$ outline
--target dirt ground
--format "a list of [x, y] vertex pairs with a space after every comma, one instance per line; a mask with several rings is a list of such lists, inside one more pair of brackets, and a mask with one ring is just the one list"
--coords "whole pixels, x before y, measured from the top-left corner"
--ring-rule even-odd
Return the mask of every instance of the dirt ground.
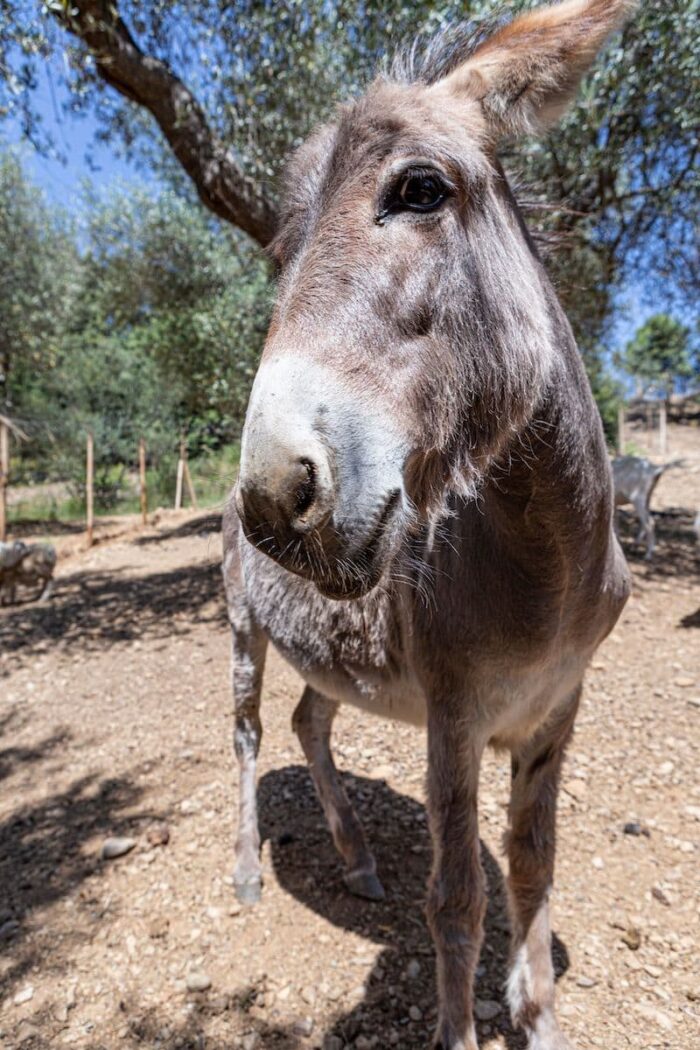
[[[260, 789], [265, 884], [262, 902], [250, 910], [237, 905], [231, 887], [236, 787], [231, 750], [232, 717], [228, 683], [228, 636], [219, 576], [220, 540], [218, 515], [168, 517], [142, 532], [135, 527], [81, 553], [74, 538], [64, 547], [53, 601], [0, 609], [0, 1046], [4, 1048], [153, 1048], [193, 1050], [428, 1048], [434, 1021], [433, 955], [422, 909], [430, 855], [424, 804], [425, 734], [347, 710], [338, 719], [335, 752], [376, 853], [388, 900], [371, 905], [350, 897], [289, 722], [301, 683], [274, 652], [269, 658], [264, 690]], [[690, 526], [700, 503], [700, 431], [672, 434], [669, 459], [682, 450], [687, 465], [664, 476], [656, 498], [659, 550], [651, 565], [640, 559], [629, 520], [621, 523], [636, 585], [621, 623], [594, 660], [561, 794], [554, 947], [561, 1019], [576, 1048], [691, 1050], [700, 1045], [700, 962], [698, 957], [700, 825], [700, 552]], [[477, 988], [480, 1044], [490, 1050], [516, 1050], [523, 1045], [509, 1027], [503, 1000], [507, 939], [501, 847], [509, 772], [503, 757], [488, 757], [482, 779], [481, 830], [491, 898]], [[134, 838], [134, 849], [117, 859], [101, 860], [102, 843], [113, 836]]]

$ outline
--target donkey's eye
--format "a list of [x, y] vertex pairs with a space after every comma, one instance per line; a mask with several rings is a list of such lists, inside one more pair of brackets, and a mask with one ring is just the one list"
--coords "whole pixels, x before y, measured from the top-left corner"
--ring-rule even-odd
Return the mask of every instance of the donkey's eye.
[[441, 181], [434, 175], [426, 173], [410, 174], [404, 177], [399, 186], [398, 197], [401, 204], [408, 208], [419, 210], [430, 210], [438, 206], [445, 197], [445, 188]]
[[402, 173], [385, 194], [377, 218], [380, 222], [390, 214], [402, 211], [425, 212], [436, 210], [445, 200], [451, 189], [437, 172], [425, 169], [413, 169]]

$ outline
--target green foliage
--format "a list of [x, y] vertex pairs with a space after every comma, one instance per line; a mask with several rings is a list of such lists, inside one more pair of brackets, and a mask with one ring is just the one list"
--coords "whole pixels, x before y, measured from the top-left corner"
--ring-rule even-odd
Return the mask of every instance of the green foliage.
[[77, 283], [78, 259], [71, 227], [65, 217], [47, 206], [41, 194], [25, 180], [19, 158], [11, 152], [0, 153], [0, 409], [12, 416], [23, 413], [22, 393], [55, 364], [59, 346], [60, 333], [70, 313]]
[[646, 386], [661, 390], [668, 397], [678, 385], [684, 386], [687, 380], [693, 376], [693, 365], [691, 360], [690, 329], [674, 318], [666, 314], [656, 314], [649, 318], [637, 331], [633, 339], [628, 342], [620, 362], [625, 371]]
[[86, 277], [95, 306], [112, 338], [128, 334], [135, 353], [153, 358], [176, 406], [175, 417], [182, 428], [193, 430], [191, 452], [238, 436], [269, 318], [270, 294], [268, 269], [259, 252], [243, 237], [216, 221], [201, 207], [168, 191], [157, 196], [131, 189], [88, 201], [90, 250], [85, 261]]
[[155, 493], [171, 498], [180, 433], [186, 433], [191, 456], [214, 450], [237, 440], [268, 321], [270, 294], [267, 267], [258, 251], [231, 228], [223, 229], [204, 209], [169, 192], [158, 195], [132, 189], [87, 197], [80, 255], [74, 243], [78, 230], [63, 230], [12, 156], [0, 157], [0, 173], [8, 171], [6, 200], [12, 204], [12, 237], [0, 242], [4, 267], [0, 277], [0, 318], [18, 319], [7, 326], [13, 411], [31, 436], [13, 466], [14, 477], [27, 481], [67, 480], [78, 506], [84, 499], [86, 433], [92, 431], [95, 441], [95, 494], [98, 508], [115, 508], [128, 489], [140, 437], [146, 440]]

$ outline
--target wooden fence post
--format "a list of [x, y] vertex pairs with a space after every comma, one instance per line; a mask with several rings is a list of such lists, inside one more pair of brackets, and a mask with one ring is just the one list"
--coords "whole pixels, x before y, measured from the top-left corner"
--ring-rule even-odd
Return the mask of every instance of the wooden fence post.
[[175, 509], [178, 510], [182, 508], [182, 498], [185, 460], [185, 443], [183, 438], [181, 438], [179, 450], [179, 456], [177, 468], [175, 502]]
[[620, 402], [618, 409], [617, 434], [617, 450], [619, 455], [624, 455], [624, 445], [625, 409], [624, 402]]
[[667, 406], [665, 400], [660, 404], [659, 413], [659, 451], [662, 456], [666, 456], [667, 452]]
[[148, 500], [147, 489], [146, 466], [146, 447], [144, 437], [139, 438], [139, 472], [140, 502], [141, 516], [143, 525], [147, 525]]
[[7, 489], [9, 481], [9, 426], [4, 421], [0, 421], [0, 542], [4, 542], [7, 537]]
[[183, 496], [183, 483], [186, 485], [189, 498], [193, 508], [197, 510], [197, 503], [196, 496], [188, 464], [186, 443], [184, 437], [182, 437], [180, 443], [179, 457], [178, 462], [176, 484], [175, 509], [178, 510], [182, 508]]
[[94, 511], [94, 438], [92, 432], [88, 432], [87, 437], [86, 462], [86, 522], [87, 526], [86, 533], [87, 546], [91, 547], [93, 543]]
[[198, 509], [197, 501], [187, 459], [185, 457], [184, 464], [184, 476], [190, 501], [194, 510]]

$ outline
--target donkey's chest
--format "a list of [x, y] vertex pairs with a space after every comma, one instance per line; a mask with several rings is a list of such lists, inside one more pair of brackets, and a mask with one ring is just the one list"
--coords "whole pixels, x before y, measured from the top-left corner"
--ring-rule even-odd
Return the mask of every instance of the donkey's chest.
[[427, 638], [413, 627], [409, 609], [380, 589], [356, 602], [336, 602], [323, 598], [313, 586], [255, 555], [246, 571], [246, 591], [256, 619], [277, 649], [309, 685], [333, 700], [353, 705], [378, 716], [424, 726], [428, 710], [420, 673], [428, 655], [434, 668], [436, 654], [439, 662], [464, 668], [464, 704], [471, 704], [483, 719], [486, 736], [505, 737], [518, 733], [522, 721], [545, 717], [549, 706], [558, 701], [558, 682], [570, 689], [571, 661], [567, 654], [553, 646], [550, 657], [524, 667], [520, 659], [495, 661], [479, 647], [469, 647], [467, 627], [457, 640], [444, 631], [441, 638]]

